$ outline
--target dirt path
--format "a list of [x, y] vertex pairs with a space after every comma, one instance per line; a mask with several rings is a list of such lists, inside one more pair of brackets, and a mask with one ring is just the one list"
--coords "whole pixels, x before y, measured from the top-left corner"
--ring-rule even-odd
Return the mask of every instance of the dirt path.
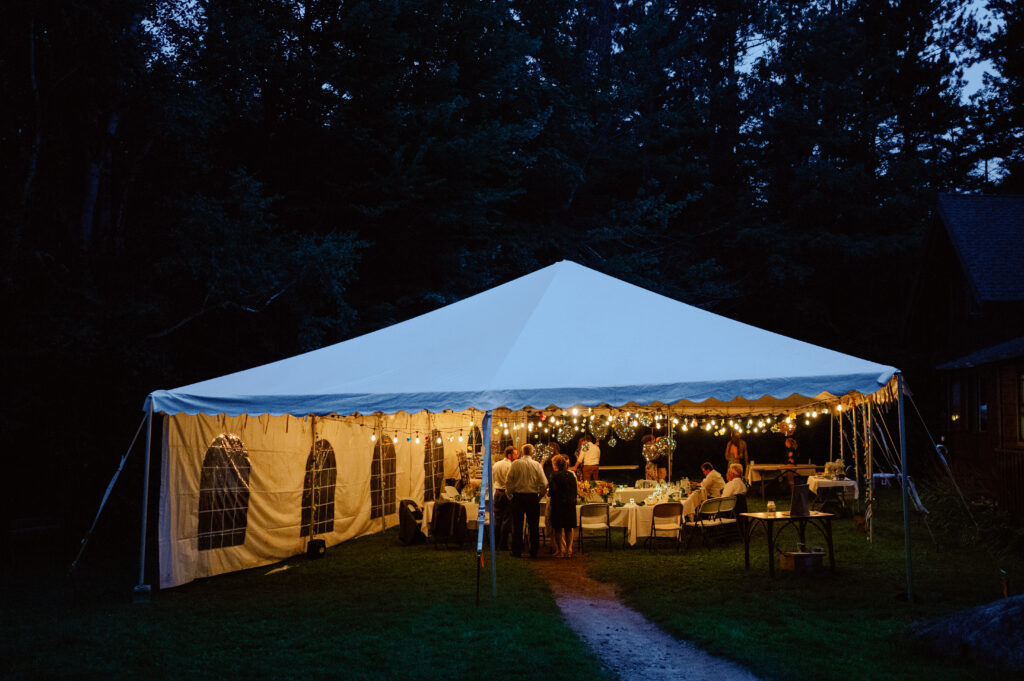
[[535, 562], [538, 571], [549, 583], [566, 620], [601, 660], [622, 679], [643, 679], [647, 681], [759, 681], [748, 670], [732, 662], [714, 657], [689, 642], [676, 640], [638, 613], [622, 604], [610, 585], [594, 580], [586, 575], [584, 558], [577, 556], [567, 561], [544, 557]]

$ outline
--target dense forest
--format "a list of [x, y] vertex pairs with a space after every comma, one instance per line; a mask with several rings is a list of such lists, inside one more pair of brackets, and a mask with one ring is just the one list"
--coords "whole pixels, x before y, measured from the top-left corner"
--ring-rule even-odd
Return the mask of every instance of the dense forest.
[[[146, 393], [234, 371], [373, 331], [565, 258], [745, 322], [896, 366], [914, 367], [914, 354], [897, 333], [936, 193], [950, 191], [1021, 192], [1024, 182], [1024, 2], [954, 0], [510, 0], [365, 2], [361, 0], [14, 0], [6, 4], [0, 42], [3, 262], [3, 450], [13, 469], [4, 515], [63, 514], [78, 530], [92, 510], [137, 425]], [[986, 62], [990, 73], [977, 93], [965, 95], [964, 68]], [[626, 310], [611, 309], [595, 324], [644, 324]], [[466, 332], [498, 335], [503, 329], [475, 329], [467, 318]], [[118, 492], [136, 504], [137, 485]]]

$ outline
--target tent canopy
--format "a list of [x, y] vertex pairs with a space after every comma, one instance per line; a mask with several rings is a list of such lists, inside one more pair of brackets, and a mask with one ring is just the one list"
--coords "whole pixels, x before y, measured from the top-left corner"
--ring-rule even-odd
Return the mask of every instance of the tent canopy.
[[734, 413], [797, 410], [811, 404], [833, 404], [849, 394], [889, 394], [896, 369], [769, 332], [690, 306], [568, 261], [560, 262], [453, 304], [381, 330], [294, 357], [171, 390], [154, 391], [145, 405], [165, 414], [289, 415], [460, 411], [583, 406], [670, 405], [680, 411]]

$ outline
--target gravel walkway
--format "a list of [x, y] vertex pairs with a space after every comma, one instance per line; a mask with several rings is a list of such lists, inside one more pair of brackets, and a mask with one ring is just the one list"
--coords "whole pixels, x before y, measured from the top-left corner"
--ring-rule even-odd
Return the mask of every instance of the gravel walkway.
[[712, 656], [689, 642], [677, 640], [657, 627], [640, 614], [621, 603], [610, 585], [594, 580], [587, 576], [583, 558], [576, 556], [571, 559], [540, 558], [534, 564], [550, 585], [565, 619], [609, 669], [623, 679], [643, 679], [647, 681], [758, 681], [756, 677], [744, 668], [732, 662]]

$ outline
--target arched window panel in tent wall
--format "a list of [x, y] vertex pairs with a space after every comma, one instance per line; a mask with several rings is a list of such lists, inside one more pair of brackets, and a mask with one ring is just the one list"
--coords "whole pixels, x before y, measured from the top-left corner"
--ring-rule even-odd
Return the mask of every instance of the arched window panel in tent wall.
[[317, 439], [307, 458], [304, 480], [301, 513], [301, 536], [314, 536], [334, 531], [334, 514], [337, 473], [335, 454], [333, 448], [327, 440]]
[[235, 435], [229, 433], [218, 436], [210, 446], [205, 455], [201, 472], [198, 527], [198, 550], [208, 550], [245, 544], [249, 491], [250, 464], [247, 451], [241, 439]]
[[481, 430], [479, 426], [475, 425], [470, 430], [467, 441], [467, 452], [478, 454], [482, 451], [483, 443], [483, 439]]
[[370, 485], [371, 497], [371, 520], [393, 514], [397, 512], [396, 490], [397, 478], [397, 458], [395, 449], [393, 444], [388, 442], [383, 443], [378, 440], [374, 447], [371, 465]]
[[433, 501], [439, 498], [444, 482], [444, 448], [442, 435], [440, 431], [435, 429], [431, 433], [424, 446], [424, 502]]

